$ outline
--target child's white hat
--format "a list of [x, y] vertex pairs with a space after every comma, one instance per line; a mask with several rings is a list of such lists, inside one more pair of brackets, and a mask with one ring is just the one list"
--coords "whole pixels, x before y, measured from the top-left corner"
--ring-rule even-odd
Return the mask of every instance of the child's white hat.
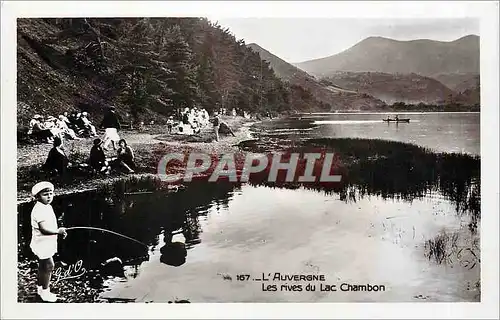
[[46, 181], [42, 181], [34, 185], [31, 192], [33, 196], [35, 196], [40, 192], [45, 189], [50, 189], [52, 192], [54, 189], [54, 185], [51, 183]]

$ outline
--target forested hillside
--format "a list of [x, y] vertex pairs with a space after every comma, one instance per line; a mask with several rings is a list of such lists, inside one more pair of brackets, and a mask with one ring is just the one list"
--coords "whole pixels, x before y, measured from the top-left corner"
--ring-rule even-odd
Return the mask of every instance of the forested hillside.
[[25, 125], [34, 113], [57, 115], [65, 111], [80, 110], [89, 112], [92, 118], [99, 119], [106, 105], [115, 105], [120, 115], [131, 120], [159, 120], [181, 108], [197, 106], [212, 110], [221, 107], [254, 113], [324, 110], [326, 106], [316, 100], [308, 90], [296, 85], [289, 85], [278, 78], [268, 63], [225, 29], [203, 18], [149, 18], [91, 19], [77, 18], [73, 19], [18, 19], [17, 73], [18, 105], [18, 125]]
[[377, 72], [337, 72], [322, 80], [327, 83], [331, 82], [344, 88], [369, 94], [389, 104], [397, 102], [438, 104], [448, 103], [455, 94], [453, 91], [435, 79], [415, 74], [392, 74]]

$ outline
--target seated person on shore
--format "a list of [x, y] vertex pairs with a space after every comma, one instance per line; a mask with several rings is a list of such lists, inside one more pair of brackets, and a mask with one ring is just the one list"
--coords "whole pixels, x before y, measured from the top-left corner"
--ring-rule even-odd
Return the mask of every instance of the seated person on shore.
[[91, 148], [89, 162], [91, 169], [95, 172], [105, 172], [107, 173], [109, 168], [104, 151], [103, 152], [102, 145], [103, 141], [98, 138], [93, 141], [93, 147]]
[[44, 123], [43, 122], [43, 117], [40, 115], [35, 115], [31, 121], [30, 122], [29, 126], [28, 135], [32, 135], [37, 138], [44, 140], [48, 143], [52, 143], [54, 136], [53, 131], [48, 128], [46, 128]]
[[61, 136], [68, 137], [71, 139], [73, 139], [80, 140], [81, 138], [77, 136], [73, 130], [69, 128], [65, 120], [63, 115], [60, 115], [58, 120], [56, 122], [56, 126], [61, 133]]
[[182, 134], [183, 128], [184, 125], [182, 121], [173, 121], [173, 122], [170, 134], [171, 133], [176, 134]]
[[78, 129], [80, 130], [81, 134], [89, 134], [89, 130], [87, 129], [83, 118], [82, 113], [77, 113], [75, 120], [75, 123]]
[[189, 114], [190, 113], [186, 112], [182, 115], [182, 120], [183, 124], [187, 124], [185, 125], [189, 124]]
[[68, 127], [74, 130], [74, 131], [77, 135], [81, 135], [84, 131], [84, 128], [82, 127], [83, 123], [82, 122], [79, 118], [79, 113], [73, 112], [69, 117], [69, 123]]
[[48, 156], [45, 163], [42, 167], [43, 170], [51, 174], [56, 175], [61, 175], [65, 174], [68, 168], [71, 164], [62, 147], [62, 139], [58, 137], [54, 137], [53, 148], [49, 152]]
[[228, 135], [230, 134], [235, 137], [235, 135], [231, 128], [225, 122], [221, 121], [220, 120], [219, 132]]
[[44, 123], [45, 128], [49, 129], [55, 137], [56, 136], [62, 138], [62, 132], [58, 126], [57, 121], [58, 123], [58, 119], [50, 115]]
[[70, 124], [70, 120], [68, 118], [68, 112], [64, 112], [63, 115], [61, 115], [58, 117], [62, 120], [68, 125]]
[[118, 167], [124, 169], [129, 173], [134, 173], [136, 168], [136, 166], [134, 162], [134, 156], [133, 151], [130, 146], [128, 146], [125, 140], [126, 139], [122, 139], [118, 142], [119, 147], [117, 151], [117, 158], [114, 162], [115, 167]]
[[80, 117], [82, 125], [87, 133], [92, 136], [96, 136], [97, 135], [95, 127], [88, 118], [88, 114], [87, 112], [83, 112]]
[[193, 134], [199, 134], [201, 132], [201, 128], [198, 122], [195, 120], [191, 125], [192, 130]]

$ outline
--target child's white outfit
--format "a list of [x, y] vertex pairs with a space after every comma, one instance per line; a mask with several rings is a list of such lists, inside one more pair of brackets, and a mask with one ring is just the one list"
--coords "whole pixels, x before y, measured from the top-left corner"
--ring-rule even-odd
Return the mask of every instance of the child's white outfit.
[[57, 251], [57, 235], [46, 235], [42, 234], [39, 228], [39, 223], [44, 221], [47, 225], [47, 227], [53, 230], [57, 230], [57, 219], [51, 205], [42, 203], [37, 201], [32, 210], [31, 215], [32, 236], [31, 240], [30, 247], [34, 254], [40, 259], [47, 259], [52, 257]]
[[[46, 235], [42, 234], [39, 228], [39, 223], [44, 222], [50, 230], [57, 230], [57, 219], [51, 205], [42, 203], [37, 201], [32, 210], [31, 215], [32, 237], [30, 247], [34, 254], [38, 256], [39, 259], [50, 259], [57, 251], [57, 235]], [[41, 286], [37, 286], [37, 294], [45, 301], [53, 302], [57, 301], [57, 297], [55, 294], [51, 293], [49, 289], [44, 290]]]

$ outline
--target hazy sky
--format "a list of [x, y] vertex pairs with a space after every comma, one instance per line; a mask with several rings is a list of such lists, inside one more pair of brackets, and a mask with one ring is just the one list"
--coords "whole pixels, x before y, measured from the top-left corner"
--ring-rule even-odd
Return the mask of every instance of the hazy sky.
[[329, 18], [222, 18], [217, 20], [222, 27], [228, 27], [237, 39], [244, 39], [245, 43], [256, 43], [272, 53], [289, 62], [301, 62], [307, 60], [324, 57], [338, 53], [350, 47], [360, 41], [371, 36], [381, 36], [399, 40], [428, 39], [446, 41], [451, 41], [469, 34], [479, 35], [479, 21], [471, 18], [457, 19], [350, 19]]

